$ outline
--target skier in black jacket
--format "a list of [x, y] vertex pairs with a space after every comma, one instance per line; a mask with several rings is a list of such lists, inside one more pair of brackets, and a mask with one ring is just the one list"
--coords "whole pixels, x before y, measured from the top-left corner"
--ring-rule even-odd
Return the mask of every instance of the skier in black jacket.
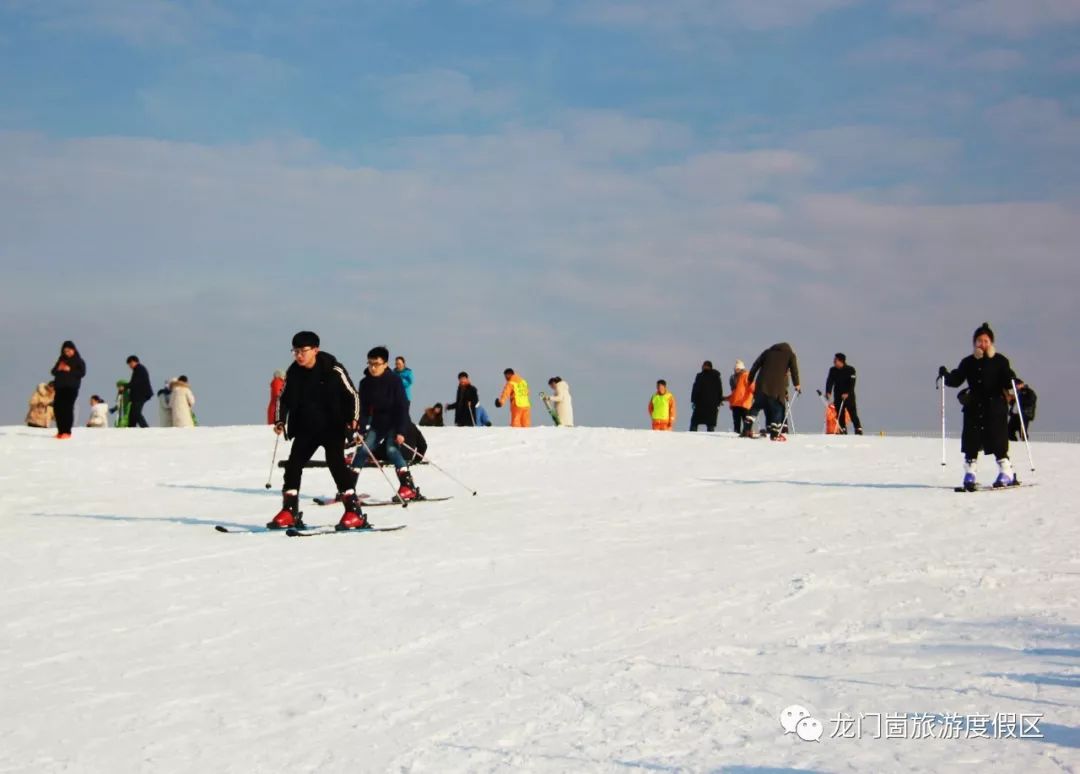
[[948, 387], [959, 387], [966, 382], [968, 386], [963, 412], [963, 425], [961, 445], [965, 460], [963, 487], [969, 491], [976, 489], [977, 458], [980, 451], [994, 455], [999, 465], [999, 473], [992, 486], [999, 487], [1018, 484], [1008, 454], [1008, 394], [1016, 377], [1007, 358], [995, 350], [993, 332], [985, 321], [973, 334], [974, 352], [962, 360], [956, 369], [949, 371], [944, 365], [939, 368], [938, 376]]
[[[389, 350], [379, 345], [368, 352], [366, 373], [359, 385], [359, 397], [365, 433], [364, 442], [368, 450], [373, 450], [383, 444], [385, 458], [394, 464], [399, 482], [398, 497], [402, 500], [416, 500], [420, 495], [400, 447], [404, 444], [412, 426], [408, 411], [409, 405], [402, 380], [397, 372], [388, 368]], [[356, 453], [366, 453], [362, 449]]]
[[[1008, 429], [1010, 441], [1016, 441], [1023, 440], [1023, 435], [1030, 435], [1031, 425], [1035, 419], [1037, 398], [1035, 391], [1027, 384], [1018, 380], [1016, 384], [1020, 403], [1018, 412], [1015, 403], [1015, 398], [1010, 394], [1009, 399], [1011, 407]], [[1023, 433], [1021, 426], [1021, 413], [1023, 420]]]
[[132, 355], [126, 360], [127, 364], [132, 370], [132, 375], [127, 387], [126, 392], [130, 405], [128, 427], [148, 428], [148, 424], [142, 413], [144, 404], [153, 397], [154, 393], [148, 371], [136, 355]]
[[303, 468], [319, 447], [324, 448], [327, 465], [333, 477], [345, 511], [338, 525], [339, 530], [365, 528], [368, 524], [355, 493], [356, 475], [345, 465], [344, 454], [346, 435], [357, 431], [359, 415], [359, 400], [346, 368], [328, 353], [321, 352], [319, 336], [310, 331], [301, 331], [292, 338], [294, 362], [286, 371], [285, 384], [276, 403], [274, 432], [293, 441], [284, 476], [282, 509], [267, 526], [272, 529], [303, 527], [299, 506], [299, 492]]
[[857, 412], [855, 391], [856, 381], [856, 372], [854, 368], [847, 364], [845, 353], [835, 353], [833, 364], [828, 373], [825, 390], [825, 400], [832, 400], [837, 413], [837, 419], [840, 432], [846, 434], [847, 430], [846, 421], [844, 415], [845, 411], [850, 415], [856, 435], [863, 435], [863, 429]]
[[459, 427], [471, 427], [476, 425], [476, 408], [479, 403], [477, 390], [471, 383], [468, 373], [463, 371], [458, 374], [459, 382], [455, 400], [445, 406], [445, 411], [453, 410], [455, 414], [455, 425]]
[[86, 376], [86, 366], [72, 341], [65, 341], [62, 345], [61, 352], [51, 372], [54, 377], [55, 391], [53, 405], [57, 428], [57, 439], [70, 439], [74, 420], [74, 409], [82, 379]]
[[691, 393], [692, 410], [689, 431], [696, 432], [699, 424], [704, 424], [708, 432], [714, 432], [716, 427], [719, 407], [723, 400], [723, 385], [720, 372], [713, 369], [713, 363], [707, 360], [703, 363], [702, 370], [695, 378]]

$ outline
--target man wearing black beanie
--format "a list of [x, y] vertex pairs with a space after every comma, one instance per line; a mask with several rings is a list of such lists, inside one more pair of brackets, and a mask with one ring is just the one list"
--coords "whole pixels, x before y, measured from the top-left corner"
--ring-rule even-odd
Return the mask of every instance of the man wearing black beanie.
[[863, 435], [863, 430], [857, 411], [855, 391], [856, 373], [855, 368], [847, 364], [846, 355], [842, 353], [835, 353], [833, 365], [828, 372], [825, 390], [826, 400], [832, 400], [837, 413], [837, 421], [841, 433], [846, 435], [847, 429], [844, 413], [850, 415], [856, 434]]
[[285, 383], [276, 403], [274, 431], [293, 441], [284, 476], [282, 509], [267, 526], [272, 529], [303, 528], [299, 506], [299, 492], [303, 468], [319, 447], [324, 448], [327, 465], [333, 477], [345, 510], [337, 529], [361, 529], [369, 526], [355, 493], [356, 476], [344, 463], [345, 434], [357, 430], [359, 415], [359, 400], [348, 372], [331, 354], [320, 351], [320, 338], [312, 331], [301, 331], [292, 338], [293, 363], [286, 372]]

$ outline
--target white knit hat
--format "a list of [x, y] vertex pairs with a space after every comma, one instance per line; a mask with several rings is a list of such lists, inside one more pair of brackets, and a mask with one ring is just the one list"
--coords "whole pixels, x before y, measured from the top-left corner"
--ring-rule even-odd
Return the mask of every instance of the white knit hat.
[[745, 365], [743, 361], [738, 358], [735, 362], [735, 370], [745, 370]]

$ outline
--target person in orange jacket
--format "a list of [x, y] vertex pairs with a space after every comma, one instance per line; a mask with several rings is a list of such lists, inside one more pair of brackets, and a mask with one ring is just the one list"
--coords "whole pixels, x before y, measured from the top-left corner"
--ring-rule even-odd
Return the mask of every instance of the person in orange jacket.
[[277, 402], [285, 383], [285, 372], [281, 370], [276, 370], [274, 374], [273, 378], [270, 384], [270, 399], [268, 407], [267, 423], [271, 425], [275, 424], [275, 418], [277, 407]]
[[677, 418], [676, 401], [674, 395], [667, 390], [667, 384], [665, 380], [658, 380], [657, 385], [657, 391], [651, 398], [647, 408], [652, 422], [652, 430], [671, 431]]
[[752, 407], [754, 395], [754, 385], [749, 383], [747, 370], [743, 361], [738, 358], [735, 362], [734, 371], [729, 383], [731, 393], [728, 397], [729, 408], [732, 414], [734, 431], [740, 435], [743, 431], [743, 419], [747, 414], [748, 410]]
[[510, 427], [531, 427], [531, 404], [529, 398], [529, 390], [527, 381], [515, 373], [513, 369], [508, 368], [504, 370], [506, 385], [499, 397], [495, 402], [496, 407], [501, 408], [505, 402], [510, 401]]

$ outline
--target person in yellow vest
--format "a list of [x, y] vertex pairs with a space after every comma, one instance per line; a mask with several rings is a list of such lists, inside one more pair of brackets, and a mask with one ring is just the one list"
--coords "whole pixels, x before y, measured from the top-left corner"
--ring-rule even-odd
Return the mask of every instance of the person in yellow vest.
[[667, 384], [665, 380], [658, 380], [657, 385], [657, 390], [650, 400], [648, 408], [653, 430], [671, 431], [677, 418], [676, 401], [674, 395], [667, 390]]
[[501, 408], [503, 404], [509, 400], [510, 408], [511, 427], [531, 427], [531, 417], [528, 382], [515, 373], [513, 369], [508, 368], [503, 371], [507, 383], [500, 396], [495, 402], [496, 407]]

